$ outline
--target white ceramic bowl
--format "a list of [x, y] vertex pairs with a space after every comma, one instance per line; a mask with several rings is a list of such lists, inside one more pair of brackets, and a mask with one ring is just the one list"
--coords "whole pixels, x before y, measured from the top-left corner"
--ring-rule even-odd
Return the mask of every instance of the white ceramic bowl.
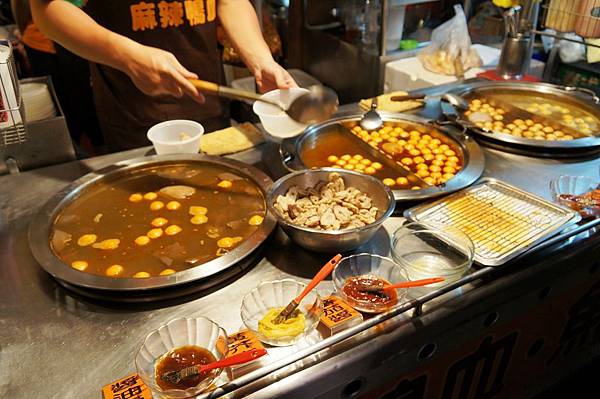
[[228, 348], [227, 343], [227, 334], [224, 329], [210, 319], [203, 317], [195, 318], [179, 318], [171, 320], [166, 324], [148, 334], [137, 354], [135, 360], [136, 369], [146, 386], [157, 393], [172, 398], [187, 398], [198, 394], [206, 390], [219, 375], [223, 369], [217, 369], [210, 378], [205, 379], [195, 386], [184, 390], [176, 389], [162, 390], [156, 382], [155, 368], [161, 358], [175, 348], [192, 345], [201, 347], [210, 351], [216, 359], [220, 360], [226, 356]]
[[159, 123], [153, 126], [148, 130], [147, 137], [152, 143], [157, 154], [195, 153], [198, 153], [200, 148], [200, 140], [204, 132], [204, 128], [200, 123], [189, 120], [171, 120]]
[[304, 331], [298, 335], [291, 337], [269, 338], [261, 334], [258, 329], [258, 323], [270, 309], [275, 308], [285, 307], [304, 290], [306, 284], [290, 279], [284, 279], [261, 283], [243, 298], [241, 308], [241, 316], [243, 321], [247, 328], [254, 332], [261, 341], [268, 344], [276, 346], [286, 346], [294, 344], [314, 330], [318, 324], [323, 311], [323, 304], [321, 299], [316, 290], [312, 290], [300, 303], [298, 307], [305, 315], [305, 322]]
[[[296, 136], [304, 131], [307, 125], [297, 122], [292, 119], [282, 110], [272, 105], [258, 101], [253, 104], [253, 112], [258, 115], [265, 130], [272, 136], [280, 138], [287, 138]], [[291, 105], [292, 101], [301, 95], [308, 92], [308, 89], [298, 88], [292, 88], [283, 90], [277, 89], [264, 94], [260, 97], [282, 104], [286, 109]]]

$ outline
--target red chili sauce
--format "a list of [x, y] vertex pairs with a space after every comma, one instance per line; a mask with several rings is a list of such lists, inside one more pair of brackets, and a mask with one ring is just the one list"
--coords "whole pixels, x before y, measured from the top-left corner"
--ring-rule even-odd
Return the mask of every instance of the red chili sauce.
[[354, 300], [366, 306], [373, 305], [373, 310], [390, 307], [396, 304], [398, 300], [396, 290], [392, 289], [388, 290], [378, 290], [374, 288], [381, 288], [385, 285], [389, 285], [390, 283], [384, 279], [368, 276], [355, 276], [347, 279], [342, 289], [343, 293], [350, 299]]
[[581, 195], [561, 194], [558, 197], [558, 202], [578, 212], [585, 217], [597, 216], [600, 215], [600, 189], [597, 189]]

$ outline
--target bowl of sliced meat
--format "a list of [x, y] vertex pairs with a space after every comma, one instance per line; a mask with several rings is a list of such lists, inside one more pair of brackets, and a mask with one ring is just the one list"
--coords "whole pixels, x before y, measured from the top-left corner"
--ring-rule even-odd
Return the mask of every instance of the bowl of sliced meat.
[[320, 252], [341, 252], [353, 250], [369, 241], [394, 210], [395, 202], [392, 191], [379, 180], [373, 177], [356, 172], [331, 168], [318, 168], [300, 171], [284, 176], [274, 183], [267, 194], [267, 205], [272, 214], [276, 217], [281, 227], [296, 244], [309, 250]]

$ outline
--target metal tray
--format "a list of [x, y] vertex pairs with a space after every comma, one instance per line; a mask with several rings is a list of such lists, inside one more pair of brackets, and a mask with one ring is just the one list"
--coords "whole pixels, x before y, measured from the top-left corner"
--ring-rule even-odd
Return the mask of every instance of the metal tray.
[[[592, 136], [573, 140], [560, 141], [556, 140], [536, 140], [527, 138], [517, 137], [507, 134], [490, 131], [479, 128], [465, 118], [462, 113], [449, 103], [441, 102], [442, 110], [446, 117], [472, 132], [478, 137], [486, 141], [490, 146], [513, 152], [544, 157], [561, 158], [577, 156], [585, 156], [600, 152], [600, 131], [593, 132]], [[526, 96], [547, 98], [588, 112], [600, 121], [600, 99], [591, 91], [579, 88], [559, 86], [545, 83], [505, 82], [475, 82], [454, 92], [459, 95], [465, 97], [475, 94], [480, 94], [485, 97], [489, 93], [495, 93], [508, 92]], [[541, 115], [538, 119], [544, 119]]]
[[[483, 172], [485, 164], [485, 159], [481, 149], [474, 139], [469, 136], [463, 135], [452, 126], [440, 126], [424, 118], [411, 115], [380, 112], [382, 119], [387, 122], [402, 122], [409, 125], [420, 126], [444, 135], [453, 141], [456, 146], [460, 149], [464, 162], [463, 168], [451, 179], [443, 185], [426, 187], [420, 190], [393, 190], [396, 201], [408, 201], [428, 199], [438, 197], [464, 188], [475, 182]], [[363, 114], [351, 113], [346, 113], [326, 122], [311, 126], [301, 135], [292, 139], [284, 140], [280, 146], [280, 156], [285, 167], [290, 171], [304, 170], [309, 168], [303, 163], [301, 155], [304, 148], [312, 148], [318, 145], [320, 137], [332, 131], [338, 129], [341, 123], [360, 121]], [[382, 154], [378, 152], [379, 162], [385, 163], [392, 162]]]
[[[231, 159], [195, 154], [180, 154], [176, 155], [158, 155], [126, 160], [87, 174], [69, 185], [50, 198], [33, 219], [29, 231], [29, 245], [34, 256], [39, 263], [49, 274], [68, 285], [95, 290], [95, 296], [104, 289], [111, 298], [115, 294], [107, 291], [138, 291], [163, 290], [214, 276], [232, 267], [252, 254], [257, 253], [257, 249], [267, 238], [276, 226], [276, 219], [266, 211], [265, 219], [259, 229], [233, 250], [225, 255], [194, 267], [168, 276], [157, 276], [143, 279], [129, 278], [113, 278], [80, 272], [65, 264], [55, 254], [50, 245], [51, 230], [55, 219], [66, 206], [88, 190], [92, 190], [96, 184], [115, 180], [127, 176], [138, 170], [166, 164], [207, 164], [220, 165], [233, 170], [237, 173], [252, 180], [262, 191], [266, 200], [266, 192], [272, 183], [271, 179], [261, 171], [249, 165]], [[147, 293], [143, 296], [148, 297]]]
[[425, 225], [438, 224], [450, 225], [458, 228], [469, 236], [475, 245], [475, 262], [488, 266], [498, 266], [512, 259], [566, 227], [579, 221], [581, 217], [577, 212], [561, 207], [501, 181], [491, 178], [484, 178], [479, 184], [432, 203], [422, 205], [406, 210], [404, 214], [408, 219]]

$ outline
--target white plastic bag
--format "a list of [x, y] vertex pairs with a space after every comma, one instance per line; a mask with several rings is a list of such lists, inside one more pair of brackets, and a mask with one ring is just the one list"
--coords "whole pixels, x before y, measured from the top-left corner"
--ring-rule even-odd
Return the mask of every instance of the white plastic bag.
[[[576, 43], [566, 40], [559, 40], [559, 55], [562, 62], [567, 63], [572, 63], [586, 58], [586, 46], [583, 44]], [[556, 41], [553, 37], [541, 35], [544, 51], [547, 53], [551, 51]], [[563, 37], [581, 42], [584, 40], [581, 37], [573, 33], [566, 33]], [[551, 29], [545, 29], [544, 32], [549, 34], [556, 35], [556, 31]], [[588, 62], [591, 62], [588, 58]]]
[[433, 30], [430, 44], [418, 54], [418, 58], [425, 68], [433, 72], [448, 75], [460, 76], [469, 69], [474, 67], [478, 67], [482, 65], [481, 60], [476, 50], [472, 48], [465, 15], [461, 5], [454, 5], [456, 15], [451, 19]]
[[559, 55], [562, 62], [567, 63], [571, 63], [582, 60], [586, 59], [586, 46], [582, 44], [583, 40], [581, 37], [573, 33], [568, 33], [564, 34], [565, 38], [573, 40], [580, 42], [581, 43], [576, 43], [571, 41], [565, 40], [559, 40]]

